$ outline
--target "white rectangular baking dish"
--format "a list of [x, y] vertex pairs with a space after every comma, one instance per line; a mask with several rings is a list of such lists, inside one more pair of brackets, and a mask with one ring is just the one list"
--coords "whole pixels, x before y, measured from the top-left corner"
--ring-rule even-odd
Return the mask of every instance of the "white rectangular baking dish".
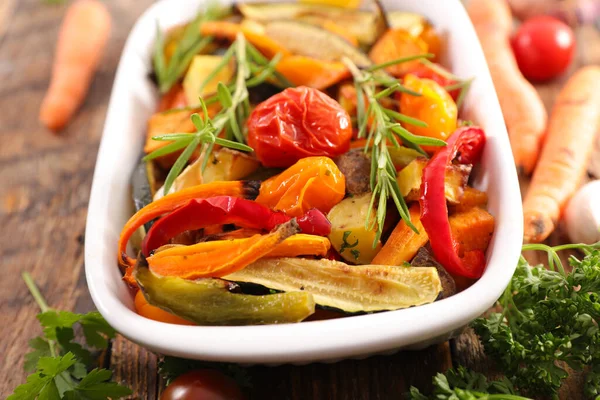
[[420, 13], [428, 17], [447, 37], [447, 63], [458, 76], [476, 78], [465, 102], [466, 117], [484, 127], [488, 140], [476, 181], [476, 186], [489, 192], [489, 211], [496, 217], [497, 227], [487, 256], [488, 265], [482, 278], [466, 291], [432, 304], [408, 309], [332, 320], [269, 326], [227, 327], [204, 327], [170, 325], [146, 319], [134, 313], [132, 294], [123, 282], [117, 264], [117, 242], [121, 228], [132, 213], [130, 197], [130, 175], [139, 158], [145, 135], [146, 121], [155, 108], [158, 98], [156, 90], [148, 78], [151, 67], [151, 51], [155, 36], [157, 20], [163, 29], [190, 19], [205, 0], [162, 0], [150, 7], [138, 21], [127, 40], [117, 72], [95, 170], [87, 221], [85, 252], [86, 275], [89, 289], [97, 308], [111, 325], [129, 339], [159, 353], [198, 359], [246, 363], [303, 363], [317, 361], [329, 361], [395, 351], [402, 348], [419, 348], [445, 339], [490, 307], [503, 291], [515, 269], [522, 241], [522, 210], [518, 183], [505, 126], [487, 66], [474, 30], [460, 0], [383, 0], [385, 7], [390, 10], [398, 9]]

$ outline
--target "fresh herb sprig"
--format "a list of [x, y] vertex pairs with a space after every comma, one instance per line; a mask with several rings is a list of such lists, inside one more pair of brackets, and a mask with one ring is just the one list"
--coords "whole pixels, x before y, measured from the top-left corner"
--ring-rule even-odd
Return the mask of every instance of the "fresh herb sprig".
[[111, 370], [94, 368], [88, 372], [94, 360], [91, 351], [74, 341], [74, 325], [79, 324], [83, 332], [87, 346], [96, 349], [107, 349], [109, 339], [115, 337], [115, 331], [102, 317], [98, 312], [80, 314], [50, 309], [30, 275], [23, 272], [23, 279], [40, 308], [41, 312], [37, 317], [43, 328], [44, 336], [32, 339], [29, 343], [33, 350], [25, 356], [25, 370], [33, 373], [27, 377], [27, 382], [17, 387], [12, 395], [6, 400], [32, 399], [116, 399], [131, 395], [131, 390], [110, 381], [112, 374]]
[[165, 39], [158, 23], [156, 27], [156, 37], [154, 45], [153, 60], [153, 64], [160, 92], [164, 93], [168, 92], [171, 88], [181, 77], [185, 72], [192, 60], [194, 56], [207, 47], [214, 39], [209, 36], [203, 36], [200, 29], [202, 24], [207, 21], [222, 19], [231, 12], [229, 8], [225, 8], [217, 6], [209, 6], [205, 12], [200, 12], [193, 21], [186, 25], [181, 36], [178, 40], [172, 55], [167, 61], [165, 54]]
[[[250, 113], [250, 105], [248, 88], [258, 86], [271, 78], [281, 86], [286, 87], [292, 85], [274, 70], [281, 57], [277, 55], [270, 60], [266, 59], [256, 48], [246, 41], [245, 37], [240, 33], [225, 54], [219, 64], [205, 79], [199, 89], [201, 89], [235, 58], [236, 74], [235, 80], [229, 87], [219, 81], [217, 92], [213, 95], [205, 99], [199, 99], [203, 117], [196, 113], [191, 116], [192, 121], [196, 129], [196, 133], [175, 133], [156, 136], [151, 139], [155, 140], [172, 142], [146, 156], [144, 160], [150, 160], [184, 149], [172, 167], [165, 181], [164, 192], [168, 193], [174, 182], [199, 146], [203, 158], [202, 171], [206, 168], [210, 155], [215, 144], [242, 151], [252, 152], [252, 148], [245, 144], [245, 122]], [[207, 105], [219, 102], [223, 109], [213, 118], [209, 117]], [[217, 137], [223, 129], [226, 133], [226, 138]]]
[[[397, 174], [388, 147], [390, 143], [396, 148], [400, 147], [400, 142], [426, 155], [420, 146], [445, 146], [445, 142], [437, 139], [414, 135], [401, 125], [401, 121], [415, 126], [426, 127], [426, 123], [386, 108], [381, 104], [380, 100], [397, 92], [402, 92], [417, 96], [421, 94], [412, 91], [402, 85], [396, 80], [384, 74], [378, 72], [388, 66], [418, 59], [425, 59], [433, 55], [424, 54], [400, 59], [373, 66], [367, 69], [360, 69], [350, 60], [346, 58], [344, 62], [353, 75], [357, 97], [357, 118], [359, 129], [358, 138], [367, 138], [365, 152], [371, 152], [371, 170], [370, 183], [372, 194], [370, 207], [374, 207], [376, 200], [378, 203], [375, 218], [368, 214], [365, 225], [368, 230], [378, 229], [373, 244], [374, 248], [380, 239], [385, 219], [388, 198], [392, 197], [401, 217], [411, 229], [416, 230], [410, 219], [408, 208], [401, 194], [396, 178]], [[378, 86], [383, 89], [377, 92]]]
[[420, 62], [428, 68], [443, 77], [456, 83], [451, 85], [445, 86], [444, 89], [449, 92], [455, 90], [459, 89], [460, 91], [458, 96], [456, 100], [456, 104], [457, 108], [461, 107], [465, 97], [473, 82], [474, 78], [463, 79], [459, 77], [440, 67], [434, 63], [427, 59], [421, 59]]
[[[568, 376], [565, 364], [577, 371], [591, 369], [584, 388], [586, 394], [596, 399], [600, 392], [600, 243], [593, 245], [576, 244], [551, 247], [541, 244], [531, 244], [523, 246], [523, 250], [545, 251], [548, 256], [548, 270], [543, 266], [530, 266], [522, 256], [515, 273], [503, 295], [497, 303], [502, 307], [502, 313], [493, 313], [489, 317], [476, 319], [472, 325], [484, 344], [486, 354], [494, 360], [505, 374], [521, 392], [534, 395], [556, 396], [564, 378]], [[567, 249], [578, 249], [586, 255], [581, 261], [573, 256], [568, 260], [572, 270], [568, 274], [557, 253]]]

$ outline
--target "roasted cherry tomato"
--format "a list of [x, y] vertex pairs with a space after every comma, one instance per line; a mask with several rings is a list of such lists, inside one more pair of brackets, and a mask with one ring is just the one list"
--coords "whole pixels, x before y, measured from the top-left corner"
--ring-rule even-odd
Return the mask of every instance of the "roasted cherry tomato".
[[216, 370], [204, 369], [189, 372], [178, 377], [168, 386], [161, 396], [161, 400], [245, 400], [244, 396], [234, 380]]
[[313, 156], [323, 156], [334, 157], [349, 151], [352, 132], [350, 116], [336, 101], [325, 94], [315, 89], [301, 86], [296, 88], [289, 88], [258, 105], [248, 119], [248, 143], [253, 148], [262, 164], [269, 167], [289, 167], [302, 158]]
[[563, 73], [569, 66], [573, 58], [575, 50], [575, 38], [572, 30], [569, 26], [557, 19], [549, 16], [538, 16], [528, 20], [521, 25], [512, 41], [513, 50], [519, 67], [524, 76], [529, 79], [539, 81], [549, 80]]
[[413, 91], [422, 95], [416, 96], [406, 93], [402, 93], [400, 101], [400, 111], [404, 114], [422, 121], [429, 125], [426, 127], [419, 127], [408, 124], [405, 125], [413, 134], [445, 140], [453, 133], [456, 128], [457, 122], [457, 108], [452, 98], [445, 89], [433, 80], [427, 79], [421, 79], [414, 75], [409, 74], [404, 77], [404, 86]]

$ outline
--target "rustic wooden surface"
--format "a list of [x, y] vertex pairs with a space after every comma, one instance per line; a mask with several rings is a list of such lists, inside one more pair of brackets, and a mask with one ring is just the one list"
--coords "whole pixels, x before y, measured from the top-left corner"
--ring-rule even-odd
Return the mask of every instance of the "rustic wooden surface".
[[[0, 0], [0, 228], [0, 262], [2, 274], [0, 287], [0, 398], [5, 398], [26, 376], [22, 368], [28, 340], [41, 332], [35, 316], [38, 310], [21, 279], [21, 271], [30, 271], [50, 304], [55, 307], [83, 312], [93, 309], [83, 274], [83, 237], [89, 193], [96, 155], [114, 74], [127, 33], [136, 19], [153, 0], [107, 0], [113, 19], [113, 30], [109, 46], [85, 104], [71, 125], [59, 137], [48, 132], [37, 123], [38, 109], [49, 79], [56, 34], [66, 6], [45, 4], [42, 0]], [[285, 366], [276, 368], [256, 367], [247, 369], [254, 386], [248, 391], [251, 399], [396, 399], [412, 385], [427, 389], [432, 375], [447, 368], [457, 361], [493, 374], [472, 333], [467, 332], [455, 341], [416, 352], [404, 352], [391, 356], [374, 357], [361, 361], [347, 361], [329, 365]], [[156, 400], [163, 384], [157, 375], [157, 356], [120, 337], [113, 342], [107, 364], [115, 371], [115, 378], [134, 389], [136, 398]], [[579, 31], [580, 51], [576, 65], [600, 63], [600, 36], [592, 28]], [[549, 108], [563, 80], [538, 87]], [[580, 399], [574, 382], [562, 398], [574, 400]]]

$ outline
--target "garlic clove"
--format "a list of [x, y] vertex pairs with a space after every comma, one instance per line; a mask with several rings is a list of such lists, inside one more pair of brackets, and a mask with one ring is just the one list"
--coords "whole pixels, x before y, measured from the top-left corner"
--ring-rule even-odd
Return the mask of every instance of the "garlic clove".
[[592, 244], [600, 241], [600, 180], [596, 180], [585, 185], [579, 189], [569, 202], [565, 210], [564, 219], [568, 236], [573, 243], [583, 243]]

